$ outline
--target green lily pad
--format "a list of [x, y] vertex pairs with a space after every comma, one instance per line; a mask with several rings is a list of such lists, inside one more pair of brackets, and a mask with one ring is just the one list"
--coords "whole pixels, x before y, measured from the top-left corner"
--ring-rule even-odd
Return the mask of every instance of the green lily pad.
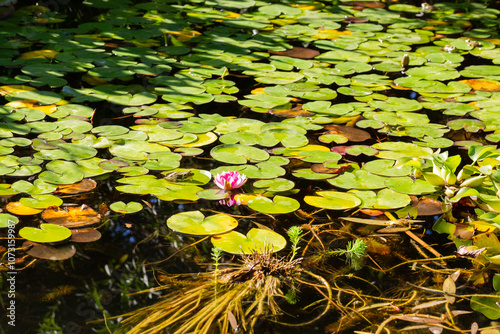
[[476, 119], [455, 119], [457, 120], [448, 121], [447, 126], [454, 130], [458, 130], [463, 129], [467, 132], [470, 132], [475, 133], [479, 131], [484, 129], [485, 127], [484, 123]]
[[138, 212], [142, 210], [143, 208], [142, 204], [141, 204], [137, 202], [133, 202], [125, 203], [121, 201], [117, 202], [115, 202], [110, 205], [109, 208], [114, 211], [117, 212], [127, 214]]
[[272, 200], [266, 197], [259, 196], [253, 199], [248, 202], [248, 206], [253, 210], [265, 213], [272, 214], [280, 214], [289, 213], [298, 210], [300, 207], [300, 203], [295, 199], [283, 196], [276, 195]]
[[394, 209], [403, 207], [411, 203], [411, 198], [406, 194], [399, 193], [389, 189], [382, 189], [376, 193], [372, 191], [366, 190], [352, 190], [348, 192], [353, 194], [362, 200], [360, 207], [362, 208], [375, 209]]
[[404, 165], [400, 167], [396, 168], [394, 166], [396, 162], [392, 160], [378, 159], [376, 160], [370, 161], [364, 164], [362, 168], [363, 169], [374, 174], [390, 177], [397, 176], [406, 176], [410, 174], [412, 170], [412, 167], [408, 165]]
[[331, 210], [345, 210], [354, 208], [359, 206], [363, 202], [358, 197], [349, 193], [338, 192], [334, 191], [320, 191], [315, 194], [320, 196], [305, 196], [304, 201], [308, 204], [315, 207], [323, 208]]
[[19, 221], [19, 219], [15, 216], [5, 213], [0, 213], [0, 228], [12, 227], [12, 226], [16, 225]]
[[238, 226], [238, 221], [229, 215], [223, 214], [217, 214], [206, 217], [199, 211], [188, 211], [179, 213], [172, 216], [167, 220], [167, 226], [171, 229], [179, 233], [190, 235], [201, 236], [221, 234], [231, 231]]
[[269, 230], [252, 228], [246, 236], [238, 232], [234, 231], [225, 234], [214, 236], [211, 239], [212, 244], [226, 252], [233, 254], [251, 254], [255, 253], [259, 254], [268, 252], [269, 250], [276, 252], [286, 247], [286, 239], [276, 232]]
[[333, 185], [340, 188], [347, 189], [381, 189], [386, 187], [385, 182], [386, 178], [371, 173], [365, 170], [358, 170], [353, 172], [345, 172], [337, 177], [333, 179], [329, 179], [328, 182]]
[[222, 162], [233, 164], [244, 164], [248, 161], [253, 162], [265, 161], [265, 160], [269, 159], [269, 154], [265, 151], [251, 146], [236, 144], [223, 144], [215, 147], [211, 150], [210, 155], [215, 159]]
[[427, 156], [433, 153], [432, 149], [419, 146], [415, 144], [402, 142], [384, 142], [371, 145], [375, 148], [379, 150], [377, 157], [385, 159], [390, 159], [397, 160], [403, 157], [408, 157], [417, 158]]
[[56, 196], [52, 195], [46, 195], [48, 194], [44, 195], [32, 195], [32, 198], [21, 198], [20, 201], [22, 205], [36, 209], [44, 209], [50, 206], [59, 206], [63, 204], [63, 200]]
[[282, 178], [274, 178], [276, 179], [266, 180], [259, 180], [253, 183], [254, 188], [263, 188], [267, 191], [272, 192], [280, 192], [287, 191], [291, 189], [295, 186], [295, 183], [289, 180]]
[[54, 224], [49, 224], [45, 223], [40, 225], [40, 228], [28, 227], [24, 227], [19, 231], [19, 235], [23, 238], [33, 242], [42, 243], [49, 243], [61, 241], [66, 239], [71, 236], [71, 230], [63, 226], [58, 225]]
[[441, 187], [434, 186], [423, 179], [419, 179], [413, 180], [412, 178], [404, 176], [406, 177], [395, 177], [387, 179], [385, 183], [387, 187], [397, 192], [410, 195], [420, 195], [433, 193], [441, 189]]

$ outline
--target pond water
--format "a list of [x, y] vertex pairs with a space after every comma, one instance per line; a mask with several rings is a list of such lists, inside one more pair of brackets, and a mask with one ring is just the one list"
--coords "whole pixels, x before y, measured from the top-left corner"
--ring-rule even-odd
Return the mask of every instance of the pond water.
[[1, 333], [234, 333], [315, 333], [462, 332], [499, 333], [500, 301], [500, 243], [497, 236], [500, 225], [500, 151], [496, 145], [500, 138], [500, 66], [499, 12], [495, 4], [466, 2], [414, 3], [367, 1], [158, 0], [154, 1], [108, 0], [54, 1], [0, 1], [0, 219]]

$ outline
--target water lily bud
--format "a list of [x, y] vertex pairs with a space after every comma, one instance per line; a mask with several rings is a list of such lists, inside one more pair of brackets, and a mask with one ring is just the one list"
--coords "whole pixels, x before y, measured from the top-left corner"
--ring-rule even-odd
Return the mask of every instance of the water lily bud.
[[445, 191], [445, 195], [448, 197], [453, 197], [455, 195], [455, 191], [451, 188], [449, 188], [447, 187]]

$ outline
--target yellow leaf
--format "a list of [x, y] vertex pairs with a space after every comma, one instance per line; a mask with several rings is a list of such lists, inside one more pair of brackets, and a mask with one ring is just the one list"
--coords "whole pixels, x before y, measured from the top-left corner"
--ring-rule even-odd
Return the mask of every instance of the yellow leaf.
[[340, 38], [341, 35], [351, 35], [352, 32], [348, 30], [342, 32], [337, 30], [331, 29], [324, 29], [326, 30], [321, 30], [316, 34], [311, 36], [312, 39], [328, 39], [330, 40]]
[[170, 31], [166, 30], [168, 31], [164, 31], [164, 33], [169, 34], [176, 36], [179, 41], [182, 42], [188, 41], [193, 38], [201, 35], [202, 34], [198, 32], [193, 30], [173, 31]]
[[496, 80], [480, 79], [471, 79], [467, 80], [462, 80], [458, 82], [466, 83], [467, 85], [471, 86], [473, 90], [480, 91], [495, 92], [499, 92], [500, 90], [500, 82]]
[[58, 51], [50, 50], [38, 50], [36, 51], [32, 51], [26, 52], [22, 54], [17, 58], [19, 59], [54, 59], [55, 56], [59, 53]]
[[259, 87], [261, 88], [257, 88], [251, 91], [251, 94], [256, 95], [262, 94], [266, 94], [264, 90], [265, 87]]
[[20, 100], [16, 101], [12, 101], [4, 105], [13, 107], [17, 109], [20, 108], [26, 108], [38, 110], [42, 111], [47, 115], [48, 115], [56, 111], [57, 109], [56, 105], [53, 104], [49, 105], [38, 106], [36, 100]]
[[237, 18], [241, 16], [241, 14], [236, 13], [228, 11], [225, 13], [228, 14], [224, 17], [229, 18]]
[[29, 86], [21, 85], [10, 85], [8, 86], [0, 86], [0, 94], [1, 96], [5, 96], [13, 92], [21, 92], [37, 90], [34, 88]]
[[24, 205], [19, 202], [11, 202], [6, 205], [6, 209], [11, 213], [18, 215], [34, 215], [39, 213], [43, 211], [44, 210], [36, 209], [32, 208]]
[[302, 4], [293, 4], [290, 6], [295, 7], [304, 11], [307, 10], [316, 10], [324, 7], [324, 4], [315, 2], [314, 3]]
[[495, 226], [489, 223], [482, 221], [474, 221], [470, 224], [474, 225], [475, 230], [481, 232], [493, 232], [496, 228]]

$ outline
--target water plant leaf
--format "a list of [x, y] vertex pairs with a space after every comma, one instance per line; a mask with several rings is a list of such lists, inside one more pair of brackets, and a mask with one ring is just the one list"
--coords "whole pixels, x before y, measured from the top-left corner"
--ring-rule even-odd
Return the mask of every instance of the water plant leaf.
[[305, 196], [304, 201], [308, 204], [316, 207], [323, 208], [331, 210], [345, 210], [358, 207], [363, 201], [353, 194], [334, 191], [320, 191], [315, 194], [320, 196]]
[[381, 189], [386, 187], [385, 180], [386, 182], [387, 178], [373, 174], [365, 170], [359, 170], [352, 172], [345, 172], [337, 177], [333, 179], [329, 179], [328, 182], [333, 185], [340, 188], [347, 189]]
[[[75, 194], [89, 191], [94, 189], [97, 185], [97, 184], [94, 180], [90, 179], [83, 179], [82, 181], [74, 184], [68, 185], [63, 185], [56, 187], [58, 193], [69, 194]], [[40, 180], [36, 180], [35, 183], [36, 185], [36, 181], [42, 181]], [[45, 184], [48, 185], [50, 184]], [[52, 186], [54, 185], [49, 185]]]
[[361, 208], [378, 209], [394, 209], [403, 207], [410, 204], [411, 200], [410, 196], [400, 193], [394, 191], [386, 188], [382, 189], [376, 193], [372, 191], [364, 190], [351, 190], [348, 192], [353, 194], [362, 200], [362, 202], [360, 205]]
[[397, 192], [405, 194], [414, 195], [420, 195], [433, 193], [439, 190], [441, 188], [431, 184], [423, 179], [419, 179], [413, 180], [412, 178], [405, 176], [401, 177], [396, 177], [390, 178], [385, 181], [385, 185], [389, 188]]
[[42, 218], [49, 223], [54, 224], [61, 225], [70, 228], [77, 228], [92, 225], [98, 223], [100, 220], [100, 215], [91, 208], [86, 205], [79, 206], [69, 206], [64, 208], [56, 207], [50, 207], [42, 211]]
[[137, 212], [141, 211], [143, 207], [142, 204], [141, 204], [137, 202], [133, 202], [125, 203], [121, 201], [120, 201], [112, 203], [109, 207], [110, 209], [116, 212], [121, 213], [128, 214]]
[[376, 159], [378, 160], [373, 160], [368, 162], [363, 165], [362, 169], [377, 175], [393, 177], [391, 176], [405, 176], [410, 174], [412, 170], [412, 167], [408, 165], [398, 166], [400, 167], [393, 167], [396, 163], [392, 160], [380, 159]]
[[190, 235], [201, 236], [221, 234], [231, 231], [238, 226], [238, 221], [230, 216], [222, 213], [205, 217], [200, 211], [189, 211], [187, 212], [182, 212], [171, 216], [167, 221], [167, 226], [171, 229], [179, 233]]
[[211, 239], [212, 244], [217, 247], [228, 253], [235, 254], [250, 254], [255, 253], [259, 254], [271, 251], [276, 252], [282, 249], [286, 246], [286, 239], [282, 236], [274, 231], [262, 229], [252, 228], [247, 234], [246, 236], [238, 232], [234, 231], [225, 234], [214, 236]]
[[9, 202], [6, 206], [7, 211], [16, 215], [34, 215], [39, 213], [43, 211], [40, 209], [36, 209], [26, 206], [19, 202]]
[[62, 245], [57, 247], [49, 245], [33, 243], [33, 242], [28, 241], [23, 243], [23, 247], [27, 247], [32, 246], [27, 250], [27, 254], [36, 258], [48, 260], [59, 261], [65, 260], [71, 258], [76, 252], [76, 248], [73, 244], [66, 245]]
[[19, 221], [19, 219], [15, 216], [5, 213], [0, 213], [0, 228], [12, 227], [12, 226], [16, 225]]
[[24, 227], [18, 231], [21, 237], [33, 242], [42, 243], [49, 243], [61, 241], [66, 239], [71, 236], [71, 232], [68, 228], [58, 225], [45, 223], [40, 225], [40, 228], [28, 227]]
[[248, 201], [248, 206], [253, 210], [269, 214], [280, 214], [289, 213], [298, 210], [300, 207], [300, 203], [295, 199], [283, 196], [277, 195], [272, 199], [263, 196], [259, 196], [252, 200]]
[[253, 162], [265, 161], [269, 158], [269, 154], [265, 151], [251, 146], [246, 145], [234, 144], [223, 144], [215, 147], [210, 151], [210, 155], [215, 159], [222, 162], [233, 164], [244, 164], [248, 161]]
[[28, 207], [30, 207], [36, 209], [44, 209], [51, 206], [59, 206], [63, 204], [63, 200], [60, 198], [56, 196], [52, 195], [32, 195], [32, 198], [22, 198], [20, 199], [20, 203]]
[[254, 188], [263, 188], [267, 191], [272, 192], [280, 192], [287, 191], [291, 189], [295, 186], [294, 182], [287, 179], [281, 178], [274, 178], [276, 179], [266, 180], [259, 180], [253, 183]]

